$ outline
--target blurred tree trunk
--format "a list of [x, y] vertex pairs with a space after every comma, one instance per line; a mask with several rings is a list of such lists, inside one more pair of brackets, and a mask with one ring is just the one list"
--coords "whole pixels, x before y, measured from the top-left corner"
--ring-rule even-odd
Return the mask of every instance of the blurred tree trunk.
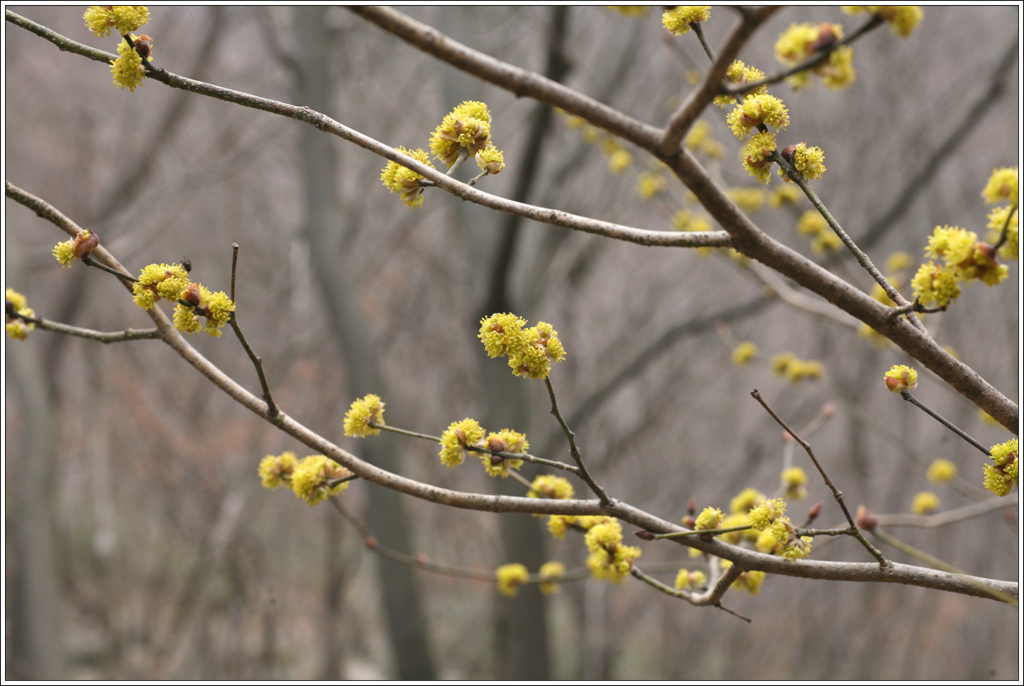
[[[349, 283], [338, 246], [345, 221], [334, 205], [338, 144], [311, 127], [303, 127], [300, 143], [304, 188], [305, 228], [314, 275], [325, 303], [328, 321], [346, 366], [347, 395], [353, 399], [372, 392], [387, 398], [388, 392], [361, 314], [356, 306], [355, 284]], [[416, 572], [406, 565], [378, 558], [390, 639], [400, 679], [434, 679], [435, 675]], [[329, 72], [328, 39], [323, 6], [295, 10], [295, 44], [297, 52], [299, 101], [320, 112], [331, 113], [332, 85]], [[395, 491], [366, 483], [370, 504], [369, 525], [381, 544], [405, 552], [413, 550], [410, 527], [401, 495]], [[360, 445], [361, 457], [384, 469], [397, 471], [396, 447], [391, 435], [386, 433]]]
[[[20, 446], [6, 453], [18, 461], [18, 494], [7, 501], [7, 523], [13, 530], [8, 541], [9, 562], [16, 569], [7, 579], [8, 621], [7, 678], [31, 680], [53, 680], [63, 678], [64, 650], [60, 629], [59, 587], [56, 554], [54, 511], [56, 457], [56, 437], [52, 403], [38, 347], [14, 341], [5, 346], [10, 376], [23, 417]], [[26, 283], [16, 246], [7, 245], [7, 275], [11, 283]], [[9, 434], [5, 439], [5, 448], [12, 448]]]

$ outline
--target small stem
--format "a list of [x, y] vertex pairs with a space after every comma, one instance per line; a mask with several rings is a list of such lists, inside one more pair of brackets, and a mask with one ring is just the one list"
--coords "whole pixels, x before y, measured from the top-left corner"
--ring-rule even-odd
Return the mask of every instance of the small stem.
[[230, 298], [232, 302], [235, 302], [235, 296], [236, 274], [239, 249], [239, 245], [236, 243], [232, 243], [232, 262], [230, 286]]
[[239, 340], [255, 368], [260, 382], [263, 394], [263, 398], [267, 405], [267, 413], [270, 419], [276, 418], [279, 414], [279, 410], [271, 394], [268, 382], [265, 375], [261, 358], [256, 355], [241, 330], [237, 322], [236, 314], [233, 310], [228, 322], [234, 332]]
[[34, 324], [41, 329], [92, 340], [106, 344], [111, 343], [137, 340], [160, 339], [161, 335], [158, 329], [125, 329], [124, 331], [102, 332], [47, 320], [41, 317], [23, 315], [16, 312], [10, 312], [7, 317], [14, 317]]
[[[484, 447], [483, 446], [465, 448], [470, 452], [476, 452], [494, 455], [508, 459], [521, 459], [527, 462], [535, 463], [567, 471], [579, 475], [578, 468], [565, 463], [535, 456], [530, 454], [495, 451]], [[368, 424], [373, 428], [388, 431], [394, 433], [422, 439], [437, 443], [442, 442], [440, 437], [434, 436], [374, 422]]]
[[1008, 230], [1012, 217], [1018, 210], [1018, 205], [1015, 203], [1008, 214], [1003, 226], [1000, 237], [997, 242], [993, 247], [993, 251], [997, 251], [1003, 246], [1007, 239], [1008, 235]]
[[983, 453], [986, 457], [990, 457], [990, 450], [956, 426], [928, 407], [911, 394], [909, 390], [905, 389], [900, 392], [903, 399], [913, 404], [932, 417]]
[[579, 469], [579, 475], [597, 496], [603, 505], [607, 505], [611, 501], [603, 489], [596, 483], [584, 464], [578, 447], [575, 440], [575, 435], [567, 425], [558, 408], [553, 386], [549, 378], [544, 378], [551, 402], [551, 412], [556, 418], [567, 438], [570, 448], [570, 454]]
[[447, 176], [452, 177], [456, 171], [468, 158], [468, 150], [465, 148], [461, 148], [457, 158], [455, 161], [446, 173]]
[[748, 530], [752, 528], [748, 525], [725, 528], [701, 530], [693, 530], [653, 535], [653, 540], [664, 539], [672, 539], [695, 535], [702, 535], [706, 534], [713, 537], [721, 534]]
[[[777, 150], [771, 152], [771, 159], [779, 165], [790, 179], [794, 181], [802, 190], [830, 227], [862, 266], [883, 289], [887, 296], [898, 306], [904, 306], [910, 304], [902, 295], [881, 273], [869, 258], [845, 231], [816, 194], [802, 174]], [[918, 317], [911, 312], [907, 317], [918, 330], [925, 330]]]
[[485, 169], [479, 174], [468, 182], [468, 185], [475, 186], [479, 180], [488, 175], [489, 171]]
[[714, 51], [706, 40], [699, 22], [694, 22], [689, 25], [697, 37], [710, 61], [713, 63], [716, 59]]
[[881, 25], [884, 20], [874, 14], [869, 20], [844, 39], [824, 49], [801, 63], [760, 80], [723, 88], [723, 93], [736, 96], [742, 96], [762, 86], [774, 84], [801, 72], [812, 69], [827, 60], [833, 51], [853, 42], [871, 30]]
[[757, 389], [754, 389], [751, 394], [765, 409], [780, 426], [802, 446], [809, 456], [833, 494], [850, 526], [850, 534], [858, 539], [861, 543], [878, 562], [883, 569], [890, 565], [882, 554], [866, 539], [857, 526], [844, 501], [842, 494], [829, 477], [814, 454], [810, 445], [796, 434], [771, 408], [762, 397]]
[[[960, 575], [965, 579], [971, 579], [965, 572], [934, 557], [886, 533], [876, 526], [872, 531], [874, 535], [884, 542], [912, 557], [943, 571]], [[975, 585], [991, 594], [994, 598], [1017, 607], [1019, 599], [985, 584], [976, 581]]]
[[129, 281], [133, 283], [137, 282], [137, 278], [106, 266], [92, 259], [91, 255], [86, 254], [81, 260], [84, 264], [109, 273], [122, 279]]

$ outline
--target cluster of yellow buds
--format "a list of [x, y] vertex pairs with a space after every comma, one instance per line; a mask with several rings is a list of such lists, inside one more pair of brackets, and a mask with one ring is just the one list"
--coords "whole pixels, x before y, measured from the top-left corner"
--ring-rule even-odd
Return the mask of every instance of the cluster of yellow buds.
[[299, 461], [293, 452], [287, 451], [278, 456], [268, 455], [261, 460], [258, 471], [263, 487], [272, 490], [285, 486], [290, 487], [294, 494], [311, 506], [323, 501], [347, 489], [352, 475], [349, 470], [323, 455], [311, 455]]

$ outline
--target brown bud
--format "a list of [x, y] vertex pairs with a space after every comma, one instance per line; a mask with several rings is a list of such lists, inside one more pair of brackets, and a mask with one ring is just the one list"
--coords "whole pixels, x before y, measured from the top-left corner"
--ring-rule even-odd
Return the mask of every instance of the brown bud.
[[197, 306], [201, 304], [201, 293], [198, 284], [190, 283], [188, 289], [182, 299], [191, 304]]
[[823, 508], [823, 501], [819, 501], [813, 505], [808, 512], [808, 521], [813, 522], [820, 514]]
[[696, 511], [696, 501], [694, 497], [691, 497], [688, 502], [687, 512], [691, 515], [694, 515]]
[[788, 161], [793, 165], [793, 155], [798, 145], [790, 145], [783, 148], [780, 154]]
[[505, 459], [498, 455], [492, 455], [490, 458], [491, 465], [496, 467], [501, 465]]
[[858, 528], [868, 531], [872, 531], [877, 526], [878, 522], [877, 517], [872, 514], [862, 505], [858, 507], [855, 519]]
[[378, 543], [376, 538], [372, 536], [368, 536], [364, 541], [365, 546], [369, 549], [374, 549], [377, 547]]
[[72, 251], [75, 257], [82, 259], [88, 255], [94, 249], [99, 246], [99, 242], [98, 235], [92, 231], [82, 231], [77, 234], [72, 247]]
[[838, 37], [835, 33], [830, 23], [826, 22], [822, 22], [819, 26], [818, 38], [807, 47], [811, 52], [817, 52], [830, 47], [838, 41]]
[[634, 535], [643, 540], [647, 541], [654, 540], [654, 534], [648, 531], [641, 530], [634, 532]]
[[835, 414], [837, 407], [835, 401], [828, 401], [823, 405], [821, 413], [823, 417], [827, 418], [831, 418]]
[[153, 39], [146, 34], [142, 34], [134, 41], [135, 48], [142, 57], [148, 59], [152, 53]]
[[487, 448], [496, 452], [503, 452], [508, 450], [509, 446], [507, 442], [502, 438], [498, 436], [490, 436], [487, 441]]
[[683, 525], [689, 529], [693, 529], [695, 525], [695, 518], [691, 515], [689, 515], [684, 517], [682, 521]]
[[424, 565], [428, 563], [429, 559], [427, 555], [423, 553], [417, 553], [415, 556], [415, 560], [417, 564]]

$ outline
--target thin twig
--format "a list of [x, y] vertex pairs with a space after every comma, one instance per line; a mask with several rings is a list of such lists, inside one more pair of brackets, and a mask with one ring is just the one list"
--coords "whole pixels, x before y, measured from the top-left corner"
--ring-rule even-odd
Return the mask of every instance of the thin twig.
[[1008, 231], [1013, 215], [1018, 212], [1018, 204], [1014, 203], [1008, 213], [1001, 232], [1000, 237], [997, 242], [993, 247], [993, 251], [996, 252], [1004, 245], [1008, 237]]
[[[712, 593], [698, 595], [687, 591], [673, 588], [648, 575], [634, 565], [630, 572], [633, 577], [668, 595], [686, 600], [695, 606], [711, 606], [716, 607], [749, 623], [751, 619], [733, 610], [722, 605], [719, 598], [712, 602], [707, 601], [706, 597], [710, 597]], [[725, 585], [727, 589], [734, 579], [730, 579]], [[734, 576], [738, 577], [741, 572], [737, 571]]]
[[52, 321], [40, 317], [24, 315], [15, 312], [8, 313], [8, 317], [16, 317], [24, 321], [34, 323], [37, 328], [96, 341], [105, 344], [138, 340], [160, 339], [161, 335], [158, 329], [126, 329], [122, 331], [102, 332]]
[[[567, 471], [579, 475], [578, 467], [561, 462], [539, 457], [526, 453], [516, 453], [492, 450], [483, 446], [466, 447], [467, 452], [485, 453], [508, 459], [520, 459], [527, 462], [535, 463]], [[368, 425], [373, 428], [411, 437], [427, 440], [436, 443], [441, 443], [441, 437], [421, 433], [371, 421]]]
[[[783, 169], [787, 176], [799, 186], [833, 231], [840, 239], [861, 265], [883, 289], [888, 297], [898, 306], [908, 305], [908, 301], [902, 295], [881, 273], [866, 254], [845, 231], [816, 194], [802, 174], [777, 150], [771, 153], [771, 159]], [[923, 323], [911, 312], [907, 317], [915, 327], [924, 332]]]
[[138, 282], [136, 278], [132, 276], [111, 268], [96, 261], [88, 254], [81, 258], [81, 261], [88, 266], [107, 272], [119, 278], [133, 283]]
[[579, 475], [598, 497], [602, 504], [609, 504], [610, 498], [591, 476], [582, 459], [580, 451], [575, 440], [575, 435], [566, 423], [559, 410], [556, 398], [550, 378], [544, 378], [551, 402], [551, 414], [555, 416], [569, 443], [571, 456], [579, 469]]
[[995, 511], [1015, 508], [1019, 501], [1019, 495], [1016, 491], [1004, 497], [995, 496], [988, 499], [950, 510], [929, 515], [902, 513], [873, 515], [877, 520], [879, 526], [899, 526], [929, 528], [936, 528], [946, 526], [950, 524], [985, 515]]
[[686, 536], [701, 535], [709, 538], [722, 534], [752, 529], [751, 525], [744, 525], [726, 528], [697, 530], [692, 530], [653, 535], [653, 539], [672, 539]]
[[904, 400], [908, 401], [916, 406], [984, 454], [986, 457], [990, 457], [990, 450], [958, 427], [953, 424], [927, 406], [912, 395], [908, 389], [904, 389], [900, 393]]
[[[871, 530], [874, 535], [889, 545], [937, 569], [962, 576], [966, 579], [972, 579], [967, 573], [924, 552], [884, 532], [876, 526]], [[994, 598], [1017, 607], [1019, 606], [1018, 599], [997, 589], [980, 582], [976, 582], [979, 588], [991, 594]]]
[[232, 261], [230, 287], [230, 298], [233, 303], [236, 302], [235, 290], [236, 282], [236, 276], [239, 247], [238, 243], [232, 243]]
[[714, 51], [705, 38], [702, 28], [699, 22], [692, 22], [690, 27], [700, 42], [703, 49], [711, 62], [715, 62], [716, 59]]
[[796, 434], [771, 408], [762, 397], [757, 389], [754, 389], [751, 394], [764, 408], [780, 426], [802, 446], [809, 456], [833, 494], [849, 524], [851, 529], [850, 534], [859, 540], [872, 556], [876, 558], [883, 569], [890, 564], [882, 555], [863, 535], [858, 528], [843, 499], [842, 494], [827, 474], [816, 457], [810, 445]]
[[828, 59], [834, 51], [853, 42], [865, 34], [882, 24], [883, 20], [876, 15], [872, 15], [867, 21], [847, 37], [823, 49], [805, 61], [760, 80], [747, 83], [723, 87], [723, 93], [730, 95], [744, 95], [760, 87], [777, 83], [791, 76], [816, 67]]

